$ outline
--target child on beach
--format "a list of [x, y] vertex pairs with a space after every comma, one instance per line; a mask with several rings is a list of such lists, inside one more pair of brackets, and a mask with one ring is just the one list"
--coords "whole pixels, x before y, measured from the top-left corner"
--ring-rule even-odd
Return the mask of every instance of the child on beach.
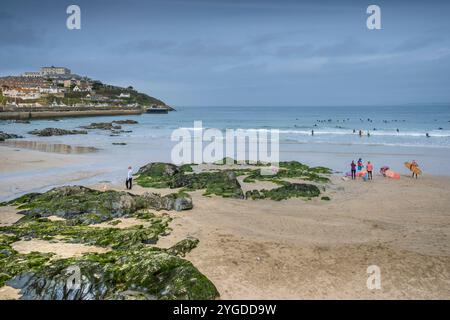
[[368, 176], [368, 180], [372, 180], [373, 178], [372, 172], [373, 170], [373, 166], [371, 162], [369, 160], [366, 167]]
[[361, 158], [359, 158], [358, 163], [358, 171], [361, 171], [363, 167], [363, 163]]
[[126, 182], [126, 188], [127, 190], [131, 190], [132, 188], [132, 167], [130, 166], [129, 165], [128, 170]]
[[355, 180], [356, 178], [356, 165], [354, 161], [355, 160], [352, 160], [351, 165], [351, 174], [352, 180]]

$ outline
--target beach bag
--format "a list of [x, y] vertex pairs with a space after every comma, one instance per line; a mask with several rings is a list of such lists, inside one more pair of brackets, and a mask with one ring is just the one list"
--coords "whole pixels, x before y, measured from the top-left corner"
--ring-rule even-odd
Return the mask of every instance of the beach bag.
[[392, 179], [400, 179], [400, 174], [391, 170], [386, 170], [385, 173], [386, 176]]

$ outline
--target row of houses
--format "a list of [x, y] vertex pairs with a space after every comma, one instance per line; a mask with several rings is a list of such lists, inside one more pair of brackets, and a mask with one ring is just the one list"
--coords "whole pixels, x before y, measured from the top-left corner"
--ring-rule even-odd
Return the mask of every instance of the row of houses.
[[64, 97], [65, 90], [64, 88], [54, 87], [17, 87], [11, 88], [2, 86], [2, 94], [4, 97], [16, 99], [29, 100], [39, 99], [46, 95], [53, 95], [57, 97]]

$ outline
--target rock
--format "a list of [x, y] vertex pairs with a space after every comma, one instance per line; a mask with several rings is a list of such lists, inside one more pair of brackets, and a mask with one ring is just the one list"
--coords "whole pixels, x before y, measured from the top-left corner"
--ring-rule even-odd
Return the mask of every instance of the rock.
[[135, 195], [125, 192], [110, 190], [103, 192], [91, 189], [81, 186], [67, 186], [55, 188], [42, 194], [37, 193], [29, 194], [8, 202], [9, 205], [20, 205], [19, 209], [24, 209], [19, 213], [32, 217], [44, 217], [55, 215], [67, 219], [74, 219], [80, 223], [86, 224], [99, 223], [134, 213], [141, 209], [172, 210], [187, 210], [192, 208], [192, 201], [189, 195], [180, 193], [163, 196], [153, 193], [147, 193], [141, 196]]
[[192, 209], [193, 205], [191, 197], [187, 193], [183, 193], [171, 194], [164, 196], [159, 195], [161, 194], [147, 192], [142, 194], [141, 198], [145, 201], [147, 207], [153, 208], [157, 210], [174, 210], [179, 211]]
[[264, 199], [269, 198], [269, 199], [278, 201], [283, 200], [294, 197], [302, 197], [307, 198], [318, 197], [320, 194], [320, 189], [316, 186], [311, 184], [297, 183], [292, 183], [284, 182], [283, 186], [269, 190], [264, 189], [260, 190], [254, 190], [246, 192], [245, 196], [248, 200], [250, 198], [254, 200], [259, 199]]
[[29, 132], [29, 134], [37, 135], [38, 136], [46, 136], [44, 137], [51, 136], [74, 135], [77, 134], [87, 134], [87, 131], [83, 130], [68, 130], [57, 128], [44, 128], [46, 129], [38, 130], [34, 130]]
[[[146, 248], [138, 250], [120, 250], [99, 254], [86, 254], [82, 257], [56, 260], [50, 265], [33, 272], [28, 272], [17, 275], [6, 283], [12, 287], [20, 290], [22, 300], [83, 300], [116, 299], [165, 299], [193, 299], [197, 300], [206, 299], [215, 299], [220, 296], [214, 285], [189, 262], [163, 249], [153, 248]], [[74, 276], [73, 270], [80, 270], [79, 277]]]
[[121, 126], [113, 125], [113, 123], [112, 122], [108, 122], [106, 123], [92, 123], [89, 125], [85, 126], [81, 126], [81, 128], [88, 129], [93, 129], [108, 130], [117, 129], [121, 129]]
[[236, 173], [230, 170], [215, 172], [210, 172], [192, 173], [192, 165], [184, 165], [180, 167], [172, 164], [156, 162], [150, 163], [140, 168], [137, 173], [139, 176], [135, 181], [140, 185], [144, 187], [167, 188], [184, 188], [187, 190], [193, 190], [206, 189], [205, 195], [212, 194], [220, 195], [224, 197], [245, 198], [239, 183], [236, 178]]
[[14, 134], [9, 134], [2, 131], [0, 131], [0, 141], [4, 141], [8, 139], [13, 139], [22, 138], [24, 137]]
[[28, 120], [14, 120], [14, 123], [28, 124], [32, 123]]
[[183, 240], [182, 240], [177, 243], [173, 246], [168, 249], [167, 248], [167, 252], [171, 253], [171, 254], [184, 257], [184, 256], [192, 250], [198, 246], [199, 240], [195, 238], [188, 238]]
[[178, 166], [169, 163], [153, 162], [155, 163], [150, 163], [140, 168], [137, 173], [139, 175], [143, 175], [153, 177], [171, 177], [180, 172]]
[[127, 143], [119, 142], [121, 143], [117, 142], [113, 142], [112, 145], [127, 145]]
[[113, 121], [113, 123], [120, 124], [138, 124], [138, 121], [132, 120], [128, 120], [128, 119], [126, 120], [117, 120]]

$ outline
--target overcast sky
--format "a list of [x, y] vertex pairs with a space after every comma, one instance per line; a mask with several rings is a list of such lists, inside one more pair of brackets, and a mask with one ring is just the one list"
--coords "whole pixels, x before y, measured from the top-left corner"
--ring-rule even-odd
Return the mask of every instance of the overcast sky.
[[[118, 85], [131, 85], [172, 105], [238, 106], [317, 105], [358, 105], [450, 102], [450, 1], [371, 1], [351, 0], [329, 1], [198, 0], [124, 1], [69, 1], [61, 0], [28, 1], [16, 0], [2, 3], [0, 10], [0, 76], [36, 70], [45, 65], [67, 66], [75, 73]], [[81, 6], [81, 30], [67, 30], [66, 25], [66, 7], [72, 3]], [[368, 30], [366, 26], [368, 4], [377, 4], [381, 7], [382, 30]]]

